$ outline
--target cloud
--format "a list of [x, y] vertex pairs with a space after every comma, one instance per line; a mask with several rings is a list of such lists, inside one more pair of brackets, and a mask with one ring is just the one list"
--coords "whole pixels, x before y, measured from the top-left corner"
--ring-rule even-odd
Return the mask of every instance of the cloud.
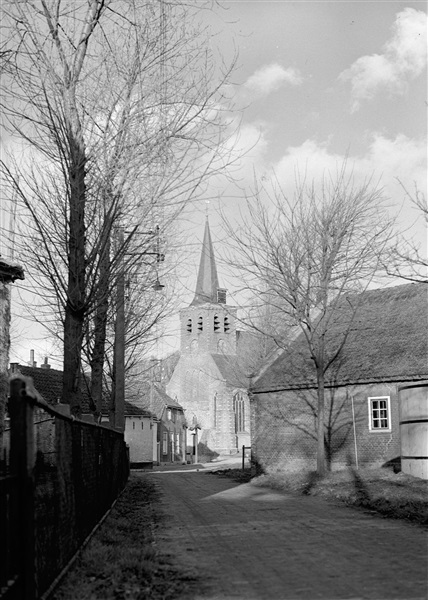
[[244, 88], [259, 95], [266, 95], [280, 88], [285, 83], [294, 86], [300, 85], [303, 81], [303, 79], [298, 69], [291, 67], [286, 69], [277, 63], [273, 63], [262, 67], [253, 73], [244, 84]]
[[363, 56], [356, 60], [350, 67], [339, 75], [339, 79], [345, 82], [351, 82], [352, 90], [352, 98], [351, 111], [354, 112], [359, 109], [361, 102], [365, 100], [370, 100], [382, 89], [387, 91], [391, 94], [403, 94], [407, 88], [408, 81], [417, 77], [424, 71], [427, 60], [426, 40], [427, 20], [425, 12], [407, 8], [397, 14], [391, 39], [383, 47], [383, 53]]
[[[347, 166], [354, 179], [355, 185], [358, 185], [368, 178], [372, 177], [373, 186], [379, 184], [383, 189], [390, 214], [397, 218], [397, 227], [406, 232], [406, 236], [411, 237], [422, 246], [426, 247], [426, 234], [425, 223], [406, 195], [402, 186], [412, 193], [416, 185], [426, 198], [427, 190], [427, 147], [425, 139], [413, 139], [401, 134], [391, 139], [375, 132], [365, 154], [347, 158]], [[319, 182], [323, 176], [335, 175], [346, 160], [346, 155], [329, 152], [328, 143], [318, 143], [313, 140], [306, 140], [302, 145], [287, 148], [286, 152], [277, 163], [273, 165], [276, 180], [285, 194], [291, 198], [296, 188], [296, 180], [306, 178], [306, 183]], [[266, 170], [264, 170], [264, 181], [267, 182]]]
[[[398, 199], [397, 192], [399, 188], [398, 179], [412, 188], [415, 181], [424, 193], [426, 189], [426, 176], [427, 148], [425, 139], [413, 139], [401, 134], [393, 138], [388, 138], [380, 134], [374, 133], [366, 153], [355, 157], [350, 156], [347, 160], [348, 166], [353, 173], [356, 180], [360, 181], [373, 175], [374, 181], [381, 179], [381, 185], [385, 185], [386, 194], [394, 199]], [[303, 176], [306, 172], [307, 180], [318, 180], [326, 173], [334, 174], [346, 159], [345, 155], [328, 152], [328, 143], [318, 143], [313, 140], [306, 140], [302, 145], [295, 147], [289, 147], [284, 155], [273, 167], [276, 174], [283, 181], [294, 186], [293, 174], [297, 171]]]

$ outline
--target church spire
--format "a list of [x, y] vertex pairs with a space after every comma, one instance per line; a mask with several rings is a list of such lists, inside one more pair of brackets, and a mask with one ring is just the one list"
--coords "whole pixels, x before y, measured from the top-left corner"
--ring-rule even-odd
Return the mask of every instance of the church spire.
[[195, 305], [207, 303], [217, 303], [218, 299], [217, 294], [219, 286], [213, 246], [209, 227], [208, 218], [206, 219], [204, 236], [197, 280], [195, 295], [191, 305]]

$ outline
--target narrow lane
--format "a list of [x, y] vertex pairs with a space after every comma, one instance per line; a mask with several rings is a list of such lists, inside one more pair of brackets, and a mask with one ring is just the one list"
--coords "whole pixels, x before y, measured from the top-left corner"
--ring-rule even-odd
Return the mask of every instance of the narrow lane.
[[198, 597], [210, 599], [271, 600], [351, 600], [365, 599], [388, 600], [427, 600], [427, 532], [420, 527], [397, 520], [391, 520], [339, 506], [333, 506], [312, 497], [296, 497], [247, 484], [240, 485], [211, 474], [177, 472], [173, 473], [153, 473], [142, 475], [155, 481], [162, 493], [162, 509], [168, 517], [166, 525], [157, 536], [159, 551], [172, 554], [177, 565], [196, 571], [204, 580], [204, 589]]

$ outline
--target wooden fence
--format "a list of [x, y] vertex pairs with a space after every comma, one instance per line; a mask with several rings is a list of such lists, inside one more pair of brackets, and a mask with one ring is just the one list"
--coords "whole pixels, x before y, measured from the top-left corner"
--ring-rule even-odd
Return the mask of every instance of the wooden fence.
[[125, 486], [129, 473], [129, 458], [122, 434], [109, 428], [71, 418], [62, 414], [35, 397], [31, 389], [31, 382], [22, 376], [12, 378], [9, 405], [10, 428], [5, 433], [5, 441], [7, 470], [0, 478], [0, 599], [5, 600], [33, 600], [46, 596], [52, 584], [69, 562]]

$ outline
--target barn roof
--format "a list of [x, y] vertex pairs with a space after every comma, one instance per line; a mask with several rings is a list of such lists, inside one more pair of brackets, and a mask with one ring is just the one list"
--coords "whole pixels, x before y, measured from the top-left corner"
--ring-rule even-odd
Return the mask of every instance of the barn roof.
[[[428, 378], [428, 285], [421, 283], [413, 283], [387, 288], [367, 291], [355, 297], [358, 301], [358, 308], [350, 330], [349, 336], [338, 360], [326, 374], [329, 385], [340, 385], [386, 381], [416, 381]], [[253, 380], [252, 389], [254, 393], [300, 388], [316, 387], [315, 369], [302, 334], [293, 342], [276, 358], [268, 368], [263, 370], [259, 376]], [[350, 315], [350, 303], [342, 302], [326, 342], [328, 348], [332, 348], [335, 342], [346, 330]]]

